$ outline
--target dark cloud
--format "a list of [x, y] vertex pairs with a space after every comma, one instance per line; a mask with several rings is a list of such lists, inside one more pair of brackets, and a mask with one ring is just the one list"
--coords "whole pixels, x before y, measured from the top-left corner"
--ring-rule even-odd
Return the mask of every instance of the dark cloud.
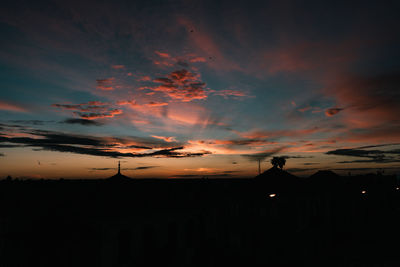
[[20, 147], [20, 145], [16, 145], [6, 144], [0, 144], [0, 148], [13, 148]]
[[295, 172], [293, 173], [300, 172], [305, 172], [313, 170], [317, 170], [319, 168], [289, 168], [285, 170], [289, 172]]
[[307, 156], [295, 155], [291, 156], [283, 155], [284, 156], [279, 156], [284, 158], [287, 159], [299, 159], [310, 158], [314, 158], [314, 156]]
[[141, 167], [131, 168], [126, 168], [122, 170], [144, 170], [159, 167], [157, 166], [139, 166]]
[[52, 123], [55, 121], [51, 121], [35, 120], [10, 120], [7, 122], [13, 123], [26, 124], [39, 125], [43, 125], [48, 123]]
[[221, 173], [228, 174], [237, 173], [241, 171], [232, 170], [230, 171], [224, 171]]
[[94, 171], [104, 171], [111, 170], [115, 170], [118, 168], [89, 168], [89, 170]]
[[387, 146], [385, 145], [378, 145], [376, 146], [367, 146], [355, 148], [343, 149], [338, 149], [326, 152], [326, 154], [331, 155], [343, 156], [354, 157], [365, 158], [363, 159], [352, 160], [346, 161], [341, 161], [337, 163], [385, 163], [400, 162], [400, 149], [384, 150], [376, 150], [378, 149], [370, 150], [365, 149], [368, 148], [374, 148], [382, 146]]
[[178, 60], [176, 64], [183, 67], [188, 68], [189, 66], [190, 65], [186, 62], [181, 60]]
[[343, 110], [343, 108], [330, 108], [325, 110], [325, 115], [329, 117], [333, 116], [337, 114]]
[[126, 146], [126, 148], [130, 148], [145, 149], [152, 149], [152, 147], [146, 146], [132, 145], [128, 145], [130, 146]]
[[104, 124], [93, 120], [83, 119], [74, 118], [70, 118], [61, 122], [61, 123], [74, 124], [78, 124], [86, 126], [100, 126]]
[[[211, 153], [207, 151], [198, 152], [194, 153], [185, 151], [183, 146], [173, 147], [165, 147], [165, 142], [156, 141], [152, 143], [150, 139], [138, 138], [130, 138], [94, 137], [81, 135], [77, 135], [57, 132], [31, 129], [29, 130], [23, 129], [23, 133], [30, 135], [34, 137], [16, 137], [0, 136], [0, 143], [7, 143], [2, 146], [7, 146], [16, 144], [22, 146], [31, 147], [36, 151], [46, 150], [50, 151], [65, 152], [80, 154], [118, 158], [123, 157], [166, 157], [177, 158], [202, 156]], [[139, 153], [123, 152], [127, 148], [147, 149], [148, 151]], [[137, 144], [130, 145], [133, 141]], [[164, 143], [164, 148], [162, 147]]]
[[359, 149], [364, 149], [371, 148], [382, 147], [389, 146], [400, 145], [400, 143], [390, 143], [386, 144], [372, 145], [371, 145], [359, 147]]
[[251, 154], [249, 154], [241, 155], [251, 161], [262, 161], [269, 157], [270, 157], [278, 153], [284, 149], [282, 148], [277, 148], [277, 149], [265, 151], [263, 152]]
[[368, 171], [385, 170], [400, 170], [400, 166], [394, 167], [387, 167], [379, 168], [369, 167], [351, 168], [338, 168], [332, 170], [341, 171]]
[[169, 178], [186, 178], [199, 179], [216, 178], [227, 178], [234, 177], [228, 173], [222, 173], [220, 174], [189, 174], [175, 175], [172, 177]]
[[90, 120], [104, 118], [110, 118], [123, 113], [121, 109], [116, 108], [110, 103], [106, 103], [98, 101], [90, 101], [90, 102], [78, 104], [54, 104], [51, 106], [65, 110], [69, 110], [73, 112], [73, 114], [83, 119]]

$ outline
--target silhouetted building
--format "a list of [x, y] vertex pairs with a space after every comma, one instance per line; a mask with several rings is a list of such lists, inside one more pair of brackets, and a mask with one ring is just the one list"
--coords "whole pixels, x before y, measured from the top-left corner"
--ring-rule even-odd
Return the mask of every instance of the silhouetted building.
[[118, 170], [117, 174], [116, 174], [113, 176], [107, 179], [109, 180], [117, 182], [122, 181], [128, 181], [132, 179], [122, 174], [121, 175], [120, 162], [119, 160], [118, 165]]
[[272, 193], [290, 191], [298, 189], [301, 182], [300, 178], [297, 177], [275, 166], [255, 177], [256, 182], [263, 190], [267, 190]]

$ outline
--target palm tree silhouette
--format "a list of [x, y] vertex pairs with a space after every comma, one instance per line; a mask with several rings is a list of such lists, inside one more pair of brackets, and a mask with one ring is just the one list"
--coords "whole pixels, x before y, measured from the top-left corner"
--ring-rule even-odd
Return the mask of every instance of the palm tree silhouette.
[[286, 160], [284, 157], [273, 157], [271, 160], [271, 164], [272, 164], [274, 168], [278, 168], [283, 169], [284, 164], [285, 166]]

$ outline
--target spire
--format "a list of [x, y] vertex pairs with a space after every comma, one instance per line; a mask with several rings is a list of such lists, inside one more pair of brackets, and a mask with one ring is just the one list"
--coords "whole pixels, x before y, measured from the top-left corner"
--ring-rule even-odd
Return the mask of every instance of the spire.
[[118, 163], [118, 174], [122, 174], [120, 172], [120, 160]]

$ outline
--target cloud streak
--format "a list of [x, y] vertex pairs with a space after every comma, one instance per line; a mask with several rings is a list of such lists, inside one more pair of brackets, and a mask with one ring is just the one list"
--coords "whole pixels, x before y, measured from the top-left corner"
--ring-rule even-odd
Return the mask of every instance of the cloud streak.
[[20, 105], [13, 103], [0, 100], [0, 110], [16, 112], [27, 112], [27, 109], [23, 107]]
[[337, 163], [385, 163], [400, 162], [400, 149], [381, 150], [375, 149], [370, 150], [366, 148], [384, 147], [388, 145], [380, 145], [378, 146], [367, 146], [355, 148], [340, 149], [332, 150], [325, 153], [328, 155], [334, 155], [338, 156], [355, 157], [362, 158], [364, 159], [360, 159], [345, 161], [341, 161]]
[[[197, 152], [186, 151], [184, 146], [174, 147], [170, 147], [165, 143], [158, 143], [151, 140], [137, 139], [134, 138], [126, 139], [107, 137], [94, 137], [90, 136], [69, 134], [60, 132], [26, 129], [22, 127], [21, 132], [30, 136], [19, 137], [15, 132], [8, 136], [0, 135], [0, 144], [5, 143], [5, 146], [9, 144], [28, 147], [35, 147], [34, 151], [44, 150], [61, 152], [65, 152], [95, 156], [100, 156], [116, 158], [127, 157], [166, 157], [173, 158], [196, 157], [211, 154], [207, 151]], [[146, 152], [124, 152], [127, 151], [144, 151]]]
[[103, 90], [106, 91], [111, 91], [115, 89], [113, 86], [113, 83], [115, 79], [114, 77], [110, 77], [112, 78], [98, 79], [96, 81], [97, 85], [97, 89]]
[[124, 112], [120, 109], [116, 108], [110, 103], [106, 103], [98, 101], [92, 101], [87, 103], [75, 104], [52, 104], [52, 106], [60, 109], [65, 110], [73, 111], [73, 114], [81, 118], [81, 119], [90, 120], [105, 118], [111, 118]]
[[86, 119], [70, 118], [61, 122], [61, 123], [72, 124], [78, 124], [86, 126], [100, 126], [104, 124], [93, 120]]

